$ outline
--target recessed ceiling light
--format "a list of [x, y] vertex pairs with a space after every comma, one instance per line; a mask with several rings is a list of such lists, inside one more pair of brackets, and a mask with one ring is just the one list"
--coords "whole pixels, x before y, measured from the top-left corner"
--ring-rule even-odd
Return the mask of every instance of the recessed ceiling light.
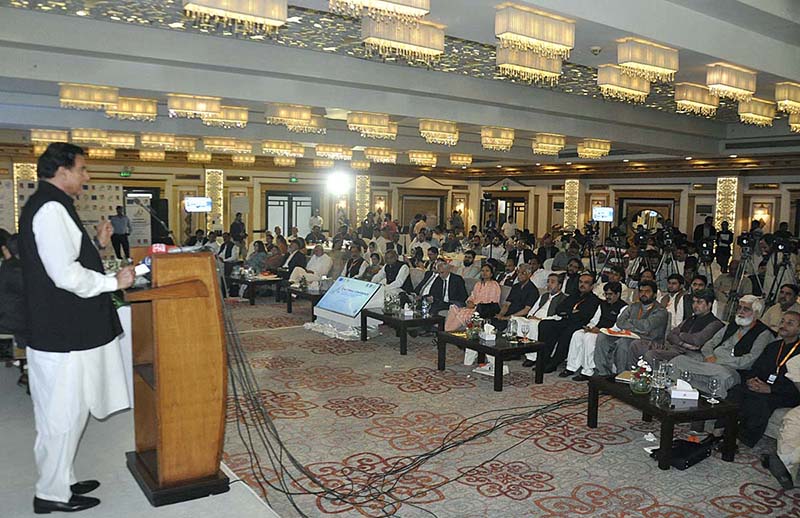
[[173, 22], [167, 25], [171, 28], [183, 28], [184, 26], [183, 22]]
[[738, 155], [736, 154], [731, 154], [730, 153], [729, 158], [738, 158]]
[[623, 159], [623, 161], [622, 159], [623, 163], [628, 163], [629, 161], [629, 159]]
[[686, 155], [685, 160], [691, 160], [694, 158], [691, 156], [687, 156]]
[[573, 162], [570, 161], [566, 162], [566, 165], [572, 165], [572, 163]]
[[468, 167], [466, 166], [461, 166], [461, 169], [465, 169]]

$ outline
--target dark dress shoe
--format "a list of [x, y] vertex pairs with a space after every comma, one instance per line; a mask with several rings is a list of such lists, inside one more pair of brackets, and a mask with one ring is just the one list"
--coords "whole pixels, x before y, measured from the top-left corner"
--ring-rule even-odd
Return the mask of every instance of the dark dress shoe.
[[534, 360], [526, 359], [522, 362], [522, 367], [534, 367], [536, 362]]
[[768, 454], [762, 456], [761, 462], [763, 467], [768, 469], [780, 484], [782, 488], [788, 490], [794, 487], [791, 475], [782, 461], [776, 454]]
[[569, 377], [575, 374], [576, 373], [567, 369], [565, 369], [557, 375], [559, 376], [557, 377], [564, 378]]
[[53, 512], [76, 512], [91, 508], [100, 504], [100, 500], [96, 498], [77, 495], [73, 495], [68, 502], [62, 502], [46, 500], [35, 497], [33, 503], [34, 513], [39, 514], [47, 514]]
[[71, 492], [75, 495], [83, 495], [92, 492], [100, 486], [100, 482], [96, 480], [87, 480], [78, 482], [70, 486]]
[[591, 378], [581, 373], [578, 374], [572, 377], [572, 380], [578, 382], [585, 382], [587, 381]]

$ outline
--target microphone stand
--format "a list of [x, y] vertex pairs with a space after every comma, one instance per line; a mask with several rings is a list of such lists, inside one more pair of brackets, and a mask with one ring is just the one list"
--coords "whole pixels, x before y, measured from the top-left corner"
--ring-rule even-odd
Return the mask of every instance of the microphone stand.
[[151, 218], [155, 220], [163, 228], [166, 233], [167, 238], [171, 236], [172, 232], [168, 227], [166, 223], [160, 219], [156, 212], [148, 205], [143, 204], [139, 199], [134, 199], [134, 203], [144, 209], [150, 214]]

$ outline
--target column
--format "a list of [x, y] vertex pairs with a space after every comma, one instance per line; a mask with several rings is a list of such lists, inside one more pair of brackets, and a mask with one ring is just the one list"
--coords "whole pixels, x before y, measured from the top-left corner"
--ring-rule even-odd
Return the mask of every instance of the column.
[[20, 211], [25, 202], [20, 202], [20, 195], [23, 191], [27, 195], [26, 200], [34, 191], [28, 188], [22, 189], [25, 182], [37, 182], [37, 167], [36, 163], [13, 163], [13, 186], [14, 220], [15, 228], [18, 229], [18, 222]]
[[717, 177], [715, 204], [715, 217], [714, 224], [715, 228], [720, 229], [722, 221], [728, 221], [732, 231], [736, 232], [736, 215], [738, 184], [738, 177]]
[[370, 210], [371, 190], [370, 175], [355, 175], [355, 198], [356, 220], [356, 226], [366, 218], [367, 214]]
[[220, 169], [205, 169], [205, 193], [212, 201], [212, 208], [207, 217], [207, 222], [208, 230], [225, 230], [223, 218], [224, 210], [224, 197], [223, 193], [224, 183], [224, 171]]
[[564, 193], [564, 228], [578, 229], [579, 200], [580, 194], [580, 182], [576, 179], [565, 180]]

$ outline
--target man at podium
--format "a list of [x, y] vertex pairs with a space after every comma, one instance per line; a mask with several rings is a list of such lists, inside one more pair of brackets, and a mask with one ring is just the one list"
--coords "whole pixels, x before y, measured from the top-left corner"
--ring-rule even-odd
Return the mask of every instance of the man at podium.
[[36, 191], [22, 209], [19, 224], [21, 256], [31, 337], [26, 353], [29, 367], [29, 378], [37, 434], [34, 451], [39, 477], [35, 487], [34, 512], [39, 513], [80, 511], [99, 505], [100, 499], [84, 496], [101, 485], [95, 480], [78, 481], [73, 470], [73, 462], [89, 413], [100, 419], [131, 405], [118, 340], [122, 329], [109, 293], [132, 286], [134, 271], [130, 266], [113, 275], [106, 275], [96, 246], [105, 247], [111, 239], [111, 225], [107, 221], [99, 227], [94, 243], [84, 229], [73, 202], [89, 179], [82, 148], [66, 143], [51, 143], [38, 160], [37, 173], [40, 181]]

